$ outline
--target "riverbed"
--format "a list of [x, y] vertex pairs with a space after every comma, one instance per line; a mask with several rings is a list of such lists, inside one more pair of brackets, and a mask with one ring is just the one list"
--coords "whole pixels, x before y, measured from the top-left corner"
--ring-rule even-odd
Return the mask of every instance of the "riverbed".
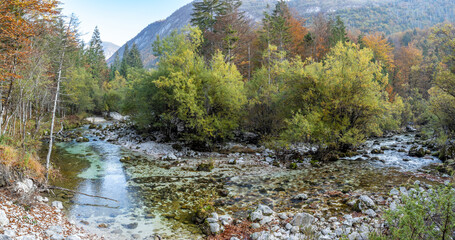
[[[267, 161], [268, 151], [244, 154], [197, 153], [190, 156], [181, 156], [176, 159], [168, 159], [134, 150], [134, 147], [125, 148], [112, 141], [106, 141], [100, 131], [110, 123], [100, 123], [102, 127], [93, 130], [86, 126], [73, 130], [87, 139], [83, 141], [74, 140], [57, 143], [52, 159], [54, 164], [65, 177], [56, 181], [56, 185], [72, 189], [84, 193], [114, 199], [119, 202], [77, 194], [57, 192], [57, 198], [63, 201], [70, 217], [88, 228], [99, 232], [113, 235], [118, 239], [153, 239], [152, 236], [158, 235], [165, 239], [203, 239], [204, 235], [198, 226], [193, 224], [194, 210], [201, 206], [210, 205], [220, 213], [225, 213], [238, 218], [246, 218], [253, 207], [260, 203], [270, 206], [276, 211], [298, 212], [303, 211], [326, 217], [341, 216], [350, 210], [347, 203], [352, 196], [362, 194], [386, 197], [392, 187], [405, 185], [417, 180], [428, 183], [445, 179], [431, 174], [425, 167], [441, 162], [429, 154], [421, 158], [408, 156], [407, 153], [413, 144], [420, 144], [414, 134], [410, 133], [367, 141], [359, 155], [314, 167], [306, 161], [300, 161], [296, 170], [287, 169], [285, 165], [275, 166]], [[200, 163], [213, 163], [215, 168], [209, 172], [195, 170]], [[295, 200], [295, 196], [304, 193], [309, 197], [306, 201]], [[380, 154], [371, 154], [372, 149], [384, 149]]]

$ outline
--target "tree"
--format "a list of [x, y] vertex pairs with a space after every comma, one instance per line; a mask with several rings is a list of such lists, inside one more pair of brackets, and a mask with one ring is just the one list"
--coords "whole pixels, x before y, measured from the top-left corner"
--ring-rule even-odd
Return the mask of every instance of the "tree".
[[374, 56], [375, 60], [381, 62], [385, 66], [387, 71], [390, 73], [394, 68], [395, 67], [394, 62], [394, 58], [393, 51], [394, 49], [381, 33], [376, 33], [375, 34], [371, 34], [366, 36], [363, 38], [363, 42], [365, 45], [365, 47], [369, 48], [374, 51]]
[[128, 43], [126, 43], [125, 46], [124, 50], [120, 67], [120, 74], [125, 78], [127, 78], [128, 70], [128, 64], [127, 60], [129, 55], [129, 50]]
[[289, 31], [290, 27], [288, 23], [288, 19], [290, 18], [290, 12], [287, 3], [283, 0], [281, 0], [276, 3], [275, 8], [272, 12], [272, 14], [264, 13], [264, 17], [262, 21], [263, 28], [261, 32], [261, 38], [267, 48], [268, 45], [273, 45], [277, 46], [279, 51], [283, 51], [287, 50], [286, 45], [291, 41]]
[[344, 43], [348, 41], [348, 39], [347, 35], [346, 28], [343, 21], [341, 19], [339, 15], [338, 17], [337, 15], [336, 20], [332, 25], [331, 23], [331, 31], [330, 40], [331, 46], [335, 46], [338, 42], [340, 42]]
[[134, 43], [131, 49], [128, 53], [126, 60], [126, 63], [128, 67], [137, 68], [143, 68], [143, 64], [141, 58], [141, 56], [136, 44]]
[[138, 120], [143, 123], [142, 127], [153, 126], [161, 128], [171, 136], [178, 136], [190, 142], [195, 142], [203, 144], [227, 139], [232, 136], [233, 131], [238, 125], [240, 113], [245, 101], [245, 96], [243, 90], [243, 81], [234, 64], [224, 62], [224, 57], [219, 50], [210, 61], [210, 66], [206, 66], [205, 61], [197, 52], [202, 42], [202, 32], [197, 29], [191, 28], [182, 33], [174, 32], [164, 39], [157, 39], [154, 44], [155, 54], [161, 58], [155, 72], [143, 74], [143, 80], [135, 81], [132, 93], [127, 95], [136, 97], [133, 104], [133, 119], [140, 117], [149, 121]]
[[433, 46], [432, 52], [439, 62], [437, 66], [435, 81], [434, 86], [430, 91], [431, 109], [432, 113], [438, 118], [435, 127], [436, 133], [440, 135], [451, 136], [455, 135], [455, 52], [455, 27], [450, 24], [438, 25], [433, 29], [430, 38], [431, 45]]
[[54, 127], [56, 115], [58, 98], [60, 93], [60, 87], [63, 73], [64, 69], [65, 54], [68, 48], [71, 44], [72, 36], [71, 30], [72, 32], [72, 23], [73, 19], [70, 20], [66, 29], [62, 28], [60, 33], [57, 36], [61, 42], [58, 47], [59, 47], [60, 57], [58, 63], [57, 75], [56, 82], [56, 87], [55, 96], [53, 104], [52, 116], [51, 123], [50, 134], [50, 138], [48, 152], [46, 160], [46, 179], [48, 182], [49, 178], [50, 164], [50, 159], [52, 151], [53, 145], [53, 137]]
[[[300, 107], [294, 109], [295, 115], [287, 120], [287, 128], [282, 135], [284, 139], [295, 141], [308, 141], [319, 145], [319, 151], [324, 152], [328, 149], [345, 149], [360, 144], [368, 135], [381, 133], [381, 124], [386, 117], [387, 109], [389, 105], [385, 88], [387, 84], [387, 76], [382, 73], [382, 66], [378, 63], [373, 62], [373, 52], [368, 49], [361, 49], [355, 44], [346, 44], [338, 43], [331, 51], [323, 62], [314, 62], [304, 68], [304, 76], [299, 78], [302, 84], [293, 84], [293, 86], [302, 86], [302, 88], [294, 88], [293, 90], [302, 95], [299, 99], [305, 99]], [[291, 96], [297, 94], [287, 94]]]
[[0, 127], [2, 127], [8, 110], [11, 96], [16, 80], [22, 77], [18, 74], [20, 66], [28, 60], [32, 39], [40, 34], [45, 25], [44, 23], [49, 20], [58, 13], [56, 7], [58, 2], [54, 0], [49, 1], [39, 0], [25, 0], [21, 1], [0, 1], [0, 24], [2, 31], [0, 31], [0, 79], [1, 83], [0, 98], [1, 98], [0, 105]]

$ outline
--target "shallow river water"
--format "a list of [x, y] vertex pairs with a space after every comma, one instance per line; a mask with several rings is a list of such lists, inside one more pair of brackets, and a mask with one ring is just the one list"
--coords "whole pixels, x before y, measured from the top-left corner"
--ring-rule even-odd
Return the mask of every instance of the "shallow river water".
[[[218, 212], [230, 214], [237, 217], [247, 217], [249, 209], [261, 202], [273, 207], [275, 211], [307, 211], [328, 216], [341, 216], [347, 207], [346, 202], [347, 196], [360, 191], [375, 195], [385, 195], [393, 187], [409, 183], [417, 179], [429, 182], [425, 172], [420, 172], [420, 168], [440, 161], [430, 156], [419, 158], [407, 156], [407, 152], [415, 140], [413, 134], [396, 136], [366, 142], [363, 155], [361, 155], [314, 168], [309, 165], [300, 166], [300, 170], [291, 170], [270, 166], [263, 160], [263, 156], [258, 154], [230, 155], [215, 154], [208, 157], [183, 158], [175, 161], [159, 160], [102, 140], [94, 134], [94, 130], [85, 127], [76, 130], [88, 138], [89, 142], [78, 142], [74, 141], [58, 143], [57, 148], [53, 155], [53, 163], [59, 167], [64, 177], [53, 184], [88, 194], [114, 199], [119, 202], [77, 194], [57, 192], [57, 199], [62, 200], [69, 213], [70, 217], [92, 229], [113, 235], [117, 239], [145, 238], [157, 234], [166, 239], [200, 239], [204, 237], [198, 227], [192, 224], [192, 214], [195, 207], [210, 203], [215, 206]], [[195, 170], [199, 162], [215, 162], [215, 169], [210, 172], [201, 172]], [[309, 196], [309, 201], [293, 201], [292, 197], [303, 192]], [[381, 154], [370, 154], [371, 149], [387, 149]], [[232, 165], [227, 162], [234, 157], [238, 164]], [[376, 156], [376, 160], [367, 160]]]

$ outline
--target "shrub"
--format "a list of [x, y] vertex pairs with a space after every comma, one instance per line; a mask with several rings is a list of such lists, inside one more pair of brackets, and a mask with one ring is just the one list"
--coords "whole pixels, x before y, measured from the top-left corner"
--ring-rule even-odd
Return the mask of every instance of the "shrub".
[[386, 212], [385, 216], [388, 226], [388, 230], [385, 234], [372, 236], [372, 239], [398, 239], [403, 240], [410, 239], [453, 239], [455, 228], [455, 190], [451, 187], [440, 186], [427, 191], [415, 192], [411, 193], [407, 196], [402, 197], [403, 204], [394, 211], [391, 210]]

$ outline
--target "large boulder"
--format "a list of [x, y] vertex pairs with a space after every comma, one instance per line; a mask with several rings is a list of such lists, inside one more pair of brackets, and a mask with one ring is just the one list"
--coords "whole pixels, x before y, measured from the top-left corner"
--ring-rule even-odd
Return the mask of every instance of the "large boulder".
[[32, 180], [30, 179], [26, 179], [22, 181], [17, 181], [14, 187], [14, 191], [17, 193], [22, 194], [30, 194], [34, 192], [35, 188], [35, 186]]
[[413, 145], [410, 149], [408, 155], [412, 157], [418, 157], [420, 158], [425, 156], [425, 151], [426, 153], [425, 149], [416, 145]]

